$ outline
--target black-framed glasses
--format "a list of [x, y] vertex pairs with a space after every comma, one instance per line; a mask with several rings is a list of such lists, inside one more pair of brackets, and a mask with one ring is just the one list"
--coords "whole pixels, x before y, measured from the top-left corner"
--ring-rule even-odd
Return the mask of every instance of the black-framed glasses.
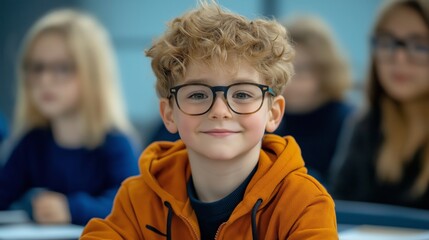
[[62, 61], [51, 63], [45, 63], [38, 61], [26, 61], [23, 67], [26, 74], [26, 79], [31, 82], [37, 82], [44, 73], [48, 71], [52, 74], [56, 82], [62, 82], [69, 79], [73, 75], [76, 73], [76, 67], [74, 63], [70, 61]]
[[185, 84], [174, 87], [170, 89], [170, 98], [174, 96], [177, 106], [183, 113], [194, 116], [206, 114], [211, 109], [214, 104], [218, 92], [222, 92], [228, 106], [235, 114], [251, 114], [257, 112], [262, 107], [266, 93], [268, 93], [273, 96], [277, 96], [269, 86], [253, 83], [237, 83], [227, 86], [210, 86], [205, 84], [195, 83]]
[[396, 37], [390, 34], [379, 34], [372, 37], [371, 42], [372, 48], [377, 58], [382, 61], [389, 62], [393, 61], [395, 52], [400, 48], [404, 49], [410, 62], [420, 64], [429, 63], [429, 39], [426, 37], [413, 37], [402, 39]]

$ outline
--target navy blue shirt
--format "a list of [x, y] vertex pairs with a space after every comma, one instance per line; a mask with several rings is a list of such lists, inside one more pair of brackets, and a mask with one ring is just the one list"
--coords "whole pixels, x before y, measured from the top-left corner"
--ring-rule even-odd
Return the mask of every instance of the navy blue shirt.
[[1, 144], [5, 139], [7, 135], [8, 131], [6, 120], [0, 113], [0, 146]]
[[117, 132], [111, 132], [107, 134], [103, 143], [95, 149], [78, 148], [72, 149], [62, 147], [57, 144], [50, 129], [35, 129], [24, 136], [14, 149], [5, 165], [0, 171], [0, 209], [4, 210], [28, 192], [35, 188], [41, 188], [51, 191], [62, 193], [67, 197], [73, 224], [85, 225], [92, 217], [106, 217], [111, 210], [114, 197], [121, 183], [125, 178], [138, 173], [137, 154], [126, 136]]
[[344, 123], [347, 118], [353, 112], [354, 108], [346, 104], [339, 102], [330, 102], [311, 112], [300, 114], [292, 114], [286, 112], [280, 125], [275, 133], [281, 136], [290, 135], [294, 137], [300, 146], [305, 164], [311, 174], [323, 183], [326, 183], [328, 172], [337, 147], [338, 140]]
[[163, 122], [159, 122], [159, 123], [155, 128], [153, 133], [151, 134], [146, 143], [146, 147], [147, 146], [154, 142], [159, 141], [169, 141], [173, 142], [179, 139], [180, 139], [180, 135], [177, 133], [173, 134], [168, 131], [165, 126]]
[[380, 149], [385, 140], [382, 130], [382, 112], [378, 107], [374, 107], [365, 114], [353, 119], [353, 126], [345, 143], [345, 150], [339, 157], [340, 166], [332, 175], [332, 187], [331, 191], [333, 198], [346, 200], [371, 202], [417, 208], [429, 210], [429, 188], [422, 196], [416, 197], [411, 192], [415, 183], [423, 170], [422, 163], [424, 151], [423, 147], [419, 148], [402, 167], [402, 178], [398, 181], [394, 183], [389, 183], [381, 181], [377, 178], [376, 167]]
[[257, 167], [253, 170], [240, 186], [227, 196], [226, 197], [215, 202], [207, 203], [200, 201], [197, 196], [193, 182], [192, 177], [190, 179], [187, 184], [187, 189], [191, 204], [194, 210], [198, 220], [201, 236], [201, 240], [213, 240], [221, 224], [227, 221], [235, 208], [243, 199], [246, 188], [256, 171]]

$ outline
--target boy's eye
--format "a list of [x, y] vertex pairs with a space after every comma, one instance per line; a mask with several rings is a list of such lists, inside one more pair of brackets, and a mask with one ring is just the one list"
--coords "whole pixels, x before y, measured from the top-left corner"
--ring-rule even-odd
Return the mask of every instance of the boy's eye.
[[253, 97], [251, 94], [244, 92], [237, 92], [233, 94], [232, 97], [236, 99], [242, 100], [249, 99]]
[[195, 100], [203, 100], [208, 98], [208, 96], [204, 93], [193, 93], [189, 95], [188, 98], [188, 99]]

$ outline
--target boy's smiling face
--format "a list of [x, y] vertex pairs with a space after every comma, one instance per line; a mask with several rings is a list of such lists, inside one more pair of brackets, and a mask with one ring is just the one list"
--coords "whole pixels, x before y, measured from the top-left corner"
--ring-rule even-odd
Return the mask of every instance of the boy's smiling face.
[[[219, 92], [211, 109], [203, 115], [193, 116], [186, 114], [180, 110], [176, 104], [175, 99], [161, 99], [160, 105], [161, 115], [167, 128], [171, 132], [179, 132], [181, 138], [186, 145], [189, 152], [208, 159], [219, 160], [228, 160], [237, 158], [257, 148], [260, 148], [261, 141], [264, 134], [265, 130], [271, 132], [275, 130], [280, 122], [283, 115], [284, 107], [284, 100], [282, 96], [272, 97], [268, 94], [265, 95], [265, 99], [261, 108], [255, 113], [244, 115], [234, 113], [228, 106], [223, 94]], [[248, 83], [265, 84], [259, 73], [250, 65], [242, 60], [238, 63], [230, 61], [228, 64], [205, 64], [192, 62], [187, 66], [186, 73], [183, 80], [178, 85], [193, 83], [202, 83], [211, 86], [228, 86], [235, 83], [240, 83], [244, 82]]]

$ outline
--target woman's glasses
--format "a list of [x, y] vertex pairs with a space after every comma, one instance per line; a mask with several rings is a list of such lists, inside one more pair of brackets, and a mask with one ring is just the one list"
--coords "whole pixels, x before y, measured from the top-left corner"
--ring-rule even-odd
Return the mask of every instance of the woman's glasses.
[[426, 37], [411, 37], [403, 39], [398, 38], [389, 34], [378, 34], [372, 38], [372, 47], [375, 54], [376, 58], [382, 61], [388, 62], [392, 62], [394, 60], [394, 56], [396, 52], [399, 48], [403, 48], [407, 55], [409, 61], [416, 64], [424, 64], [429, 62], [429, 39]]

